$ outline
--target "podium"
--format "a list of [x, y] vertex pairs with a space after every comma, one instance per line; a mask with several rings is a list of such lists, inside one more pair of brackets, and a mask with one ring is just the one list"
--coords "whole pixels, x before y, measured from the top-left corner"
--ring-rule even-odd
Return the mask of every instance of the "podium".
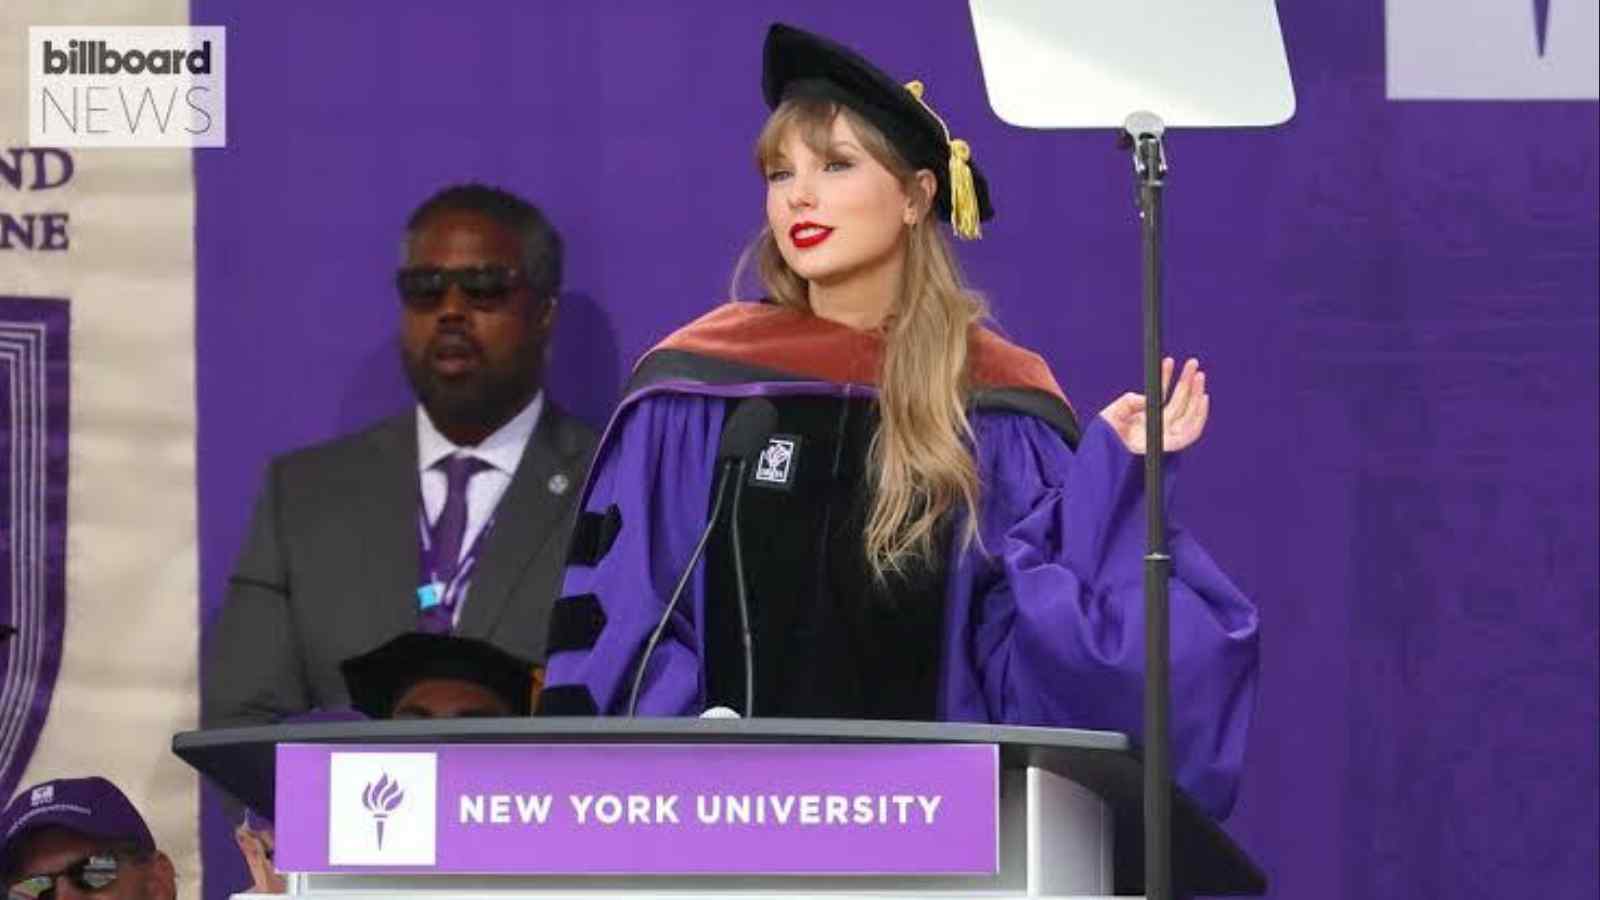
[[[235, 798], [277, 823], [278, 866], [289, 873], [290, 891], [304, 897], [746, 896], [887, 897], [894, 896], [1099, 897], [1142, 893], [1142, 772], [1125, 735], [1097, 731], [969, 724], [797, 719], [557, 719], [551, 718], [325, 722], [187, 732], [174, 736], [173, 752]], [[1256, 896], [1265, 892], [1265, 876], [1222, 829], [1175, 789], [1172, 797], [1174, 870], [1179, 896]], [[358, 829], [360, 840], [384, 846], [382, 816], [409, 795], [415, 806], [423, 779], [392, 768], [329, 794], [343, 762], [428, 760], [439, 772], [426, 785], [441, 855], [390, 867], [334, 849], [340, 829]], [[654, 813], [646, 800], [626, 814], [633, 829], [591, 827], [605, 822], [606, 778], [646, 787], [656, 776]], [[729, 798], [728, 822], [706, 826], [711, 789], [744, 784], [738, 822]], [[342, 824], [335, 803], [364, 803], [360, 825]], [[491, 866], [460, 864], [474, 846], [495, 849]], [[519, 783], [498, 794], [480, 787], [498, 771]], [[406, 839], [396, 819], [387, 838], [392, 852]], [[835, 810], [828, 778], [842, 779]], [[609, 843], [589, 853], [586, 836]]]

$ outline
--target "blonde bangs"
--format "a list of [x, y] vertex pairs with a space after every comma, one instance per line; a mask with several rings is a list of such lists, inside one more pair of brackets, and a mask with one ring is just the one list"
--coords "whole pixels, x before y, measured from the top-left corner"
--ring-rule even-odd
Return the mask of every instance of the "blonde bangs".
[[831, 144], [833, 123], [839, 115], [844, 114], [854, 127], [861, 121], [855, 114], [832, 101], [818, 98], [805, 98], [786, 101], [770, 116], [757, 139], [755, 161], [758, 174], [765, 175], [766, 171], [783, 156], [783, 145], [791, 133], [796, 133], [807, 148], [819, 156], [826, 155]]

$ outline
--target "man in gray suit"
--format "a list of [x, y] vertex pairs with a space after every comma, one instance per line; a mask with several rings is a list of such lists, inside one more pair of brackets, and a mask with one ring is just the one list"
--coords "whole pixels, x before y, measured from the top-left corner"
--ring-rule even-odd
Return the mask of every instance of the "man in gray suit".
[[597, 439], [591, 429], [560, 411], [542, 391], [543, 365], [561, 277], [561, 238], [534, 206], [508, 193], [478, 184], [445, 189], [422, 205], [408, 221], [404, 264], [396, 278], [402, 306], [401, 356], [419, 408], [356, 434], [282, 456], [271, 463], [222, 613], [211, 637], [204, 673], [202, 721], [206, 727], [263, 723], [317, 708], [335, 708], [349, 703], [339, 663], [412, 630], [484, 639], [523, 659], [543, 660], [551, 607], [563, 567], [578, 493]]

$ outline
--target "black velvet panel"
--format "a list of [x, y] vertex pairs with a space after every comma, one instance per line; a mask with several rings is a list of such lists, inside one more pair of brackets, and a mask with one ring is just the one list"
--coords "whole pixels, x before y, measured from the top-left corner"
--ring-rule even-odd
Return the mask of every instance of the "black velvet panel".
[[546, 651], [550, 654], [576, 650], [587, 650], [593, 647], [606, 624], [607, 618], [595, 594], [583, 594], [561, 598], [553, 605]]
[[[879, 586], [868, 572], [862, 540], [869, 487], [865, 477], [866, 453], [877, 424], [872, 400], [813, 397], [776, 398], [779, 417], [777, 432], [801, 437], [788, 490], [775, 490], [747, 477], [741, 503], [741, 537], [749, 588], [756, 676], [755, 715], [930, 720], [935, 717], [944, 610], [945, 564]], [[706, 671], [710, 704], [744, 708], [744, 666], [732, 555], [731, 504], [724, 511], [708, 551]]]
[[541, 692], [535, 715], [542, 716], [598, 716], [598, 709], [588, 688], [583, 685], [571, 684], [547, 687]]
[[586, 511], [579, 515], [574, 525], [569, 554], [569, 564], [587, 566], [593, 566], [599, 563], [611, 549], [622, 527], [622, 517], [618, 507], [613, 503], [602, 513]]

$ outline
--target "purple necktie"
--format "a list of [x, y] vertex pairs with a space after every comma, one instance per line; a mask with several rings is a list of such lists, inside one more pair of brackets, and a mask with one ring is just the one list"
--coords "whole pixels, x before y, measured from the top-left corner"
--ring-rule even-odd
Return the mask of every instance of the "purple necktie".
[[[450, 583], [456, 574], [468, 518], [467, 485], [473, 476], [492, 467], [489, 463], [470, 456], [453, 455], [435, 464], [433, 468], [443, 470], [448, 485], [444, 505], [430, 530], [431, 558], [434, 571], [429, 574], [443, 586]], [[422, 630], [449, 633], [454, 612], [454, 602], [433, 607], [423, 614]]]

